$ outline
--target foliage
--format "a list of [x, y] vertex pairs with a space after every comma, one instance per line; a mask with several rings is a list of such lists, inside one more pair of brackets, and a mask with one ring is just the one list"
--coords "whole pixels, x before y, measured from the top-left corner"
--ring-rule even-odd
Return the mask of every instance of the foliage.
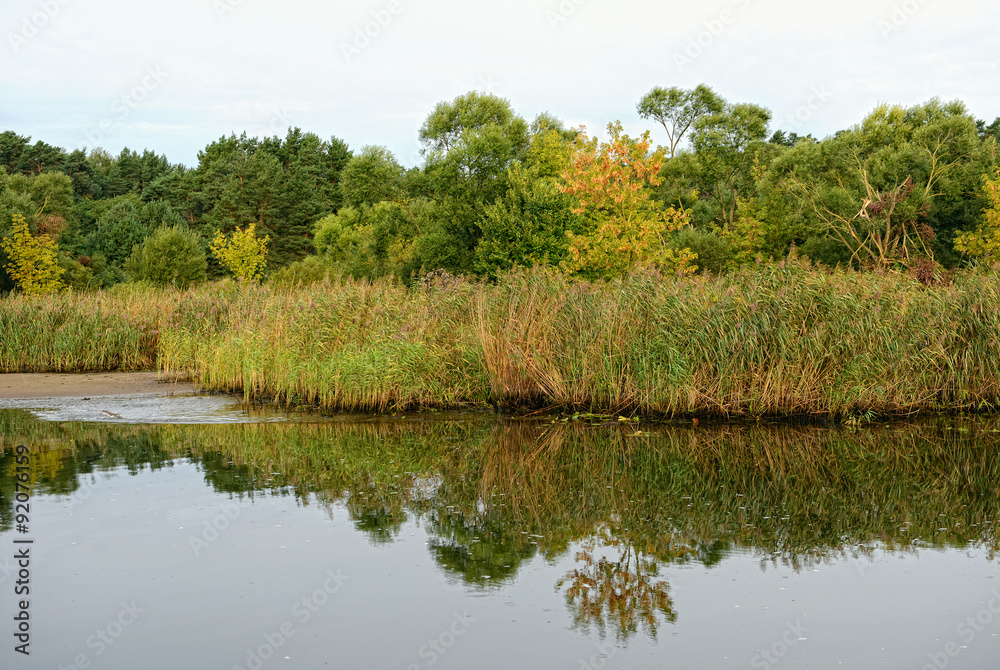
[[63, 286], [60, 278], [64, 271], [58, 264], [58, 254], [55, 242], [45, 233], [33, 237], [28, 229], [27, 223], [23, 216], [13, 215], [13, 236], [4, 238], [0, 243], [8, 258], [5, 269], [20, 290], [29, 295], [45, 294], [60, 290]]
[[969, 169], [985, 160], [973, 120], [962, 103], [942, 103], [936, 99], [908, 109], [899, 106], [879, 105], [863, 122], [842, 133], [817, 144], [799, 143], [781, 158], [777, 169], [782, 172], [785, 186], [811, 216], [813, 231], [836, 238], [851, 254], [854, 262], [870, 267], [906, 266], [919, 259], [934, 259], [939, 233], [947, 233], [960, 215], [953, 203], [966, 182]]
[[800, 242], [806, 231], [792, 211], [792, 204], [780, 191], [773, 177], [758, 163], [752, 170], [754, 186], [748, 197], [737, 197], [734, 221], [729, 225], [720, 228], [719, 233], [729, 244], [733, 256], [731, 262], [732, 268], [760, 261], [773, 261], [782, 259], [791, 247]]
[[136, 245], [140, 244], [154, 230], [150, 223], [142, 217], [142, 205], [133, 196], [120, 198], [98, 221], [93, 236], [93, 248], [104, 255], [110, 264], [120, 267]]
[[726, 103], [721, 111], [699, 117], [695, 123], [691, 141], [698, 156], [696, 178], [701, 192], [712, 199], [718, 207], [718, 219], [723, 226], [732, 226], [736, 220], [736, 211], [740, 197], [745, 197], [753, 187], [752, 168], [761, 161], [768, 159], [771, 147], [765, 140], [771, 115], [770, 111], [760, 106], [746, 103], [734, 104]]
[[402, 181], [404, 170], [392, 153], [383, 147], [366, 146], [348, 161], [342, 172], [340, 184], [345, 205], [352, 207], [370, 206], [382, 201], [400, 202], [405, 200]]
[[[0, 132], [0, 236], [8, 235], [13, 215], [24, 216], [31, 234], [47, 233], [59, 246], [67, 280], [75, 286], [110, 286], [126, 278], [122, 266], [135, 247], [160, 226], [185, 226], [205, 239], [251, 223], [270, 239], [268, 266], [273, 271], [310, 255], [317, 224], [349, 207], [354, 212], [338, 223], [339, 252], [323, 254], [334, 274], [372, 278], [390, 274], [405, 281], [434, 270], [496, 278], [509, 268], [534, 264], [575, 268], [589, 277], [620, 275], [637, 249], [640, 256], [679, 251], [678, 236], [589, 211], [578, 213], [564, 178], [580, 143], [579, 132], [545, 111], [528, 124], [503, 97], [473, 92], [437, 104], [419, 129], [424, 161], [406, 170], [385, 147], [365, 146], [355, 156], [343, 141], [292, 128], [268, 138], [231, 134], [206, 145], [193, 168], [173, 164], [151, 149], [67, 151], [10, 131]], [[909, 108], [880, 105], [859, 124], [821, 140], [769, 128], [771, 113], [759, 105], [729, 103], [704, 84], [691, 89], [655, 87], [639, 100], [636, 110], [667, 133], [657, 179], [644, 180], [640, 190], [664, 209], [681, 211], [699, 233], [680, 236], [702, 244], [702, 252], [715, 255], [698, 266], [705, 270], [729, 252], [728, 270], [758, 262], [778, 262], [795, 247], [826, 263], [842, 262], [857, 268], [955, 267], [962, 259], [962, 246], [976, 239], [983, 212], [992, 209], [980, 180], [1000, 168], [1000, 119], [988, 124], [972, 117], [962, 103], [933, 100]], [[225, 272], [210, 256], [208, 274], [217, 278]], [[0, 291], [14, 287], [9, 276], [0, 270]], [[660, 258], [668, 271], [680, 260]], [[615, 251], [614, 240], [624, 237], [622, 249]]]
[[601, 144], [596, 137], [589, 140], [582, 131], [575, 141], [572, 162], [564, 177], [566, 184], [562, 190], [573, 199], [573, 213], [582, 216], [587, 222], [581, 234], [566, 231], [569, 239], [569, 255], [563, 265], [566, 269], [591, 277], [620, 276], [638, 267], [653, 266], [681, 274], [692, 271], [693, 254], [685, 250], [676, 250], [666, 244], [666, 235], [689, 224], [689, 213], [672, 207], [664, 208], [651, 198], [647, 187], [659, 184], [658, 172], [663, 162], [662, 149], [651, 153], [648, 130], [640, 139], [633, 139], [623, 133], [620, 122], [608, 125], [609, 141]]
[[60, 250], [58, 257], [58, 264], [64, 271], [61, 279], [66, 286], [75, 290], [85, 290], [96, 286], [95, 282], [94, 273], [91, 267], [86, 266], [64, 250]]
[[132, 280], [147, 281], [160, 286], [170, 285], [183, 290], [206, 279], [207, 262], [200, 237], [183, 227], [175, 225], [160, 227], [140, 244], [136, 246], [124, 265], [124, 270]]
[[694, 90], [685, 90], [675, 87], [667, 89], [655, 87], [641, 99], [637, 106], [637, 111], [642, 118], [655, 120], [663, 126], [667, 134], [669, 143], [667, 148], [669, 157], [673, 158], [683, 137], [701, 117], [722, 113], [725, 101], [705, 85], [700, 83]]
[[964, 233], [954, 240], [956, 250], [974, 257], [982, 261], [992, 263], [1000, 263], [1000, 171], [998, 171], [991, 180], [988, 174], [983, 177], [983, 188], [989, 207], [983, 210], [981, 223], [976, 231]]
[[433, 231], [424, 231], [425, 240], [417, 245], [431, 253], [425, 258], [426, 263], [455, 272], [472, 272], [475, 262], [475, 250], [481, 237], [482, 208], [503, 196], [508, 188], [508, 169], [523, 159], [530, 145], [529, 127], [525, 120], [514, 113], [508, 101], [499, 97], [471, 92], [452, 101], [440, 103], [427, 118], [418, 133], [426, 156], [424, 183], [427, 193], [439, 206], [438, 224]]
[[686, 226], [668, 238], [667, 244], [678, 252], [689, 250], [695, 257], [692, 262], [699, 272], [708, 272], [714, 274], [720, 274], [729, 269], [734, 263], [734, 253], [728, 237], [720, 236], [719, 231], [700, 229], [690, 226]]
[[492, 278], [513, 267], [529, 267], [536, 264], [556, 267], [566, 260], [569, 252], [567, 233], [582, 234], [584, 220], [571, 210], [573, 203], [571, 196], [565, 192], [558, 177], [569, 168], [572, 147], [560, 130], [546, 128], [534, 136], [524, 164], [516, 164], [509, 169], [507, 176], [508, 188], [505, 195], [485, 207], [481, 222], [482, 238], [476, 248], [476, 270]]
[[278, 270], [269, 276], [268, 283], [273, 286], [285, 288], [306, 286], [330, 279], [331, 268], [324, 258], [314, 255], [310, 255]]
[[261, 279], [267, 263], [267, 246], [270, 238], [267, 234], [261, 238], [256, 236], [254, 223], [250, 223], [246, 228], [238, 228], [230, 235], [226, 235], [217, 230], [210, 248], [212, 253], [224, 267], [240, 281], [245, 282]]
[[351, 155], [345, 144], [336, 138], [326, 141], [311, 133], [303, 133], [299, 128], [290, 128], [283, 140], [277, 137], [261, 139], [234, 135], [221, 138], [199, 153], [199, 165], [189, 178], [180, 179], [177, 188], [190, 190], [188, 197], [182, 199], [188, 204], [190, 217], [203, 224], [206, 236], [215, 230], [229, 232], [251, 221], [274, 241], [270, 261], [279, 267], [305, 256], [311, 249], [309, 235], [315, 222], [325, 214], [338, 208], [341, 202], [340, 174]]
[[347, 207], [320, 220], [314, 230], [314, 243], [317, 251], [335, 273], [356, 278], [373, 278], [390, 275], [405, 279], [421, 269], [422, 261], [420, 246], [426, 245], [429, 238], [425, 232], [432, 232], [428, 218], [429, 203], [422, 199], [406, 205], [383, 201], [372, 206], [359, 208]]

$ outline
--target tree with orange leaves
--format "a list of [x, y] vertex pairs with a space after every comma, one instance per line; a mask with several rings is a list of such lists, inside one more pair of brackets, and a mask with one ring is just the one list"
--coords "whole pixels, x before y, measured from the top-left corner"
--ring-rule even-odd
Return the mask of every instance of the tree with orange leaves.
[[592, 278], [608, 278], [622, 275], [633, 269], [651, 266], [670, 273], [685, 274], [695, 271], [692, 262], [698, 257], [688, 249], [676, 250], [667, 245], [667, 235], [690, 223], [689, 212], [664, 206], [650, 198], [648, 187], [660, 184], [658, 173], [664, 161], [664, 149], [650, 152], [649, 131], [636, 140], [623, 133], [620, 121], [608, 125], [609, 141], [602, 143], [596, 138], [588, 138], [583, 128], [575, 141], [570, 167], [563, 175], [565, 192], [574, 199], [573, 211], [588, 223], [583, 234], [566, 233], [569, 239], [569, 257], [563, 264], [565, 269]]

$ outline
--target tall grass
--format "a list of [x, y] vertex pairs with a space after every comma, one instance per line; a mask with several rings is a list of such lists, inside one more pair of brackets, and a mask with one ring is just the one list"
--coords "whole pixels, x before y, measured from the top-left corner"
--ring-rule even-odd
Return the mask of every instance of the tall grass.
[[926, 287], [905, 276], [819, 271], [793, 262], [716, 277], [666, 278], [639, 273], [614, 282], [587, 283], [538, 269], [510, 274], [495, 284], [443, 279], [410, 289], [388, 281], [344, 281], [294, 288], [216, 283], [185, 292], [138, 287], [94, 294], [63, 294], [48, 298], [8, 297], [0, 301], [0, 371], [150, 369], [191, 374], [204, 388], [242, 392], [249, 399], [312, 404], [328, 409], [378, 411], [407, 408], [494, 404], [510, 408], [557, 407], [607, 412], [640, 412], [653, 415], [714, 414], [732, 416], [889, 414], [996, 407], [1000, 401], [1000, 279], [994, 274], [962, 273], [951, 286]]
[[169, 372], [189, 372], [207, 388], [242, 392], [250, 399], [274, 399], [280, 402], [307, 403], [333, 409], [378, 411], [415, 406], [448, 406], [488, 400], [486, 380], [482, 379], [470, 309], [480, 285], [462, 282], [410, 290], [387, 281], [371, 283], [361, 281], [288, 289], [255, 286], [229, 296], [209, 290], [181, 302], [172, 326], [160, 334], [160, 368]]
[[127, 371], [156, 369], [157, 337], [164, 315], [174, 311], [178, 292], [162, 291], [126, 284], [104, 292], [75, 293], [71, 291], [48, 296], [27, 296], [16, 294], [0, 298], [0, 372], [74, 372], [118, 370]]
[[477, 324], [494, 397], [512, 404], [539, 400], [554, 404], [669, 414], [714, 413], [729, 415], [849, 414], [866, 411], [893, 413], [995, 405], [1000, 394], [1000, 282], [995, 275], [964, 274], [953, 286], [928, 288], [906, 277], [841, 272], [823, 273], [792, 263], [787, 266], [740, 272], [719, 278], [663, 279], [639, 274], [611, 284], [581, 284], [557, 275], [533, 273], [510, 277], [506, 283], [479, 294]]

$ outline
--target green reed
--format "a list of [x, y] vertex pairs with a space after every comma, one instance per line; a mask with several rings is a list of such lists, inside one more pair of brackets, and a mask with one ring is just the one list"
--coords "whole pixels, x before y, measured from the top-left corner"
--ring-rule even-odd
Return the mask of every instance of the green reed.
[[305, 287], [243, 286], [224, 281], [185, 291], [126, 285], [111, 291], [35, 298], [9, 296], [0, 300], [0, 371], [158, 370], [191, 376], [205, 389], [241, 392], [247, 399], [316, 406], [331, 410], [380, 412], [422, 407], [497, 406], [510, 409], [549, 408], [656, 416], [696, 415], [849, 417], [867, 414], [894, 415], [925, 411], [992, 410], [1000, 403], [1000, 277], [984, 273], [961, 273], [952, 285], [927, 287], [904, 275], [817, 270], [794, 261], [713, 277], [673, 278], [640, 273], [612, 282], [584, 282], [543, 270], [515, 271], [494, 284], [458, 279], [439, 280], [411, 288], [386, 280], [325, 282]]

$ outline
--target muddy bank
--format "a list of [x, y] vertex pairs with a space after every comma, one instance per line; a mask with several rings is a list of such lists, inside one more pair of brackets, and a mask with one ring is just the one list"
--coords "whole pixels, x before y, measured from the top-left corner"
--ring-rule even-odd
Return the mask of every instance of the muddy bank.
[[168, 380], [161, 381], [157, 372], [111, 372], [99, 373], [58, 374], [54, 373], [22, 373], [0, 374], [0, 399], [31, 398], [111, 396], [143, 394], [167, 394], [190, 393], [196, 390], [194, 383]]

